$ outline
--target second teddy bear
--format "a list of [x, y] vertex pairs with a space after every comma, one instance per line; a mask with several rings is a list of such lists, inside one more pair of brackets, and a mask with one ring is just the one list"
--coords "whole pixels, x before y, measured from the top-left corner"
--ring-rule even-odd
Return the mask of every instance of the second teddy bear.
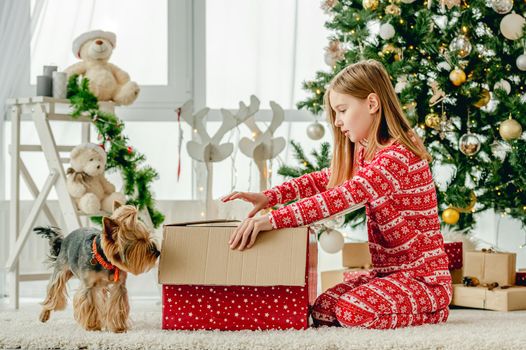
[[72, 151], [70, 157], [70, 163], [71, 167], [67, 170], [67, 188], [69, 193], [74, 199], [79, 209], [83, 212], [89, 214], [97, 214], [102, 210], [111, 214], [114, 200], [125, 203], [126, 200], [123, 194], [115, 191], [115, 186], [106, 179], [104, 174], [105, 170], [107, 157], [106, 153], [99, 145], [92, 143], [86, 143], [75, 147]]

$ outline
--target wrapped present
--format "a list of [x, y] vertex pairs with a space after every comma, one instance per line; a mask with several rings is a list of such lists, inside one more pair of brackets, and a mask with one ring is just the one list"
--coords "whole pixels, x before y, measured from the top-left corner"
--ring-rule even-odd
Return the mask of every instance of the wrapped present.
[[463, 267], [463, 272], [464, 276], [475, 277], [479, 280], [481, 284], [497, 282], [501, 286], [510, 285], [514, 285], [516, 281], [516, 253], [511, 253], [497, 252], [490, 250], [486, 251], [471, 251], [465, 252]]
[[468, 287], [461, 284], [453, 284], [453, 296], [451, 305], [499, 311], [503, 311], [526, 310], [526, 287], [516, 286], [504, 289], [499, 287], [489, 290], [488, 288], [480, 286], [472, 287]]
[[447, 255], [449, 260], [449, 264], [448, 266], [449, 270], [457, 270], [462, 268], [463, 264], [463, 255], [462, 242], [445, 242], [444, 245], [445, 251]]
[[372, 262], [368, 242], [353, 242], [351, 243], [345, 243], [342, 252], [342, 266], [349, 268], [368, 268], [372, 266]]
[[163, 239], [159, 265], [159, 282], [162, 286], [162, 328], [181, 330], [230, 330], [305, 329], [309, 326], [308, 322], [309, 310], [316, 297], [317, 255], [315, 234], [307, 227], [302, 227], [261, 232], [258, 236], [256, 243], [249, 249], [241, 251], [231, 249], [228, 242], [239, 221], [215, 221], [174, 224], [164, 226]]
[[520, 270], [516, 272], [516, 283], [514, 284], [521, 286], [526, 286], [526, 269], [518, 269]]
[[321, 284], [322, 292], [324, 292], [328, 289], [335, 286], [340, 283], [344, 282], [348, 282], [360, 278], [371, 278], [372, 274], [372, 269], [348, 268], [343, 269], [325, 271], [321, 272]]

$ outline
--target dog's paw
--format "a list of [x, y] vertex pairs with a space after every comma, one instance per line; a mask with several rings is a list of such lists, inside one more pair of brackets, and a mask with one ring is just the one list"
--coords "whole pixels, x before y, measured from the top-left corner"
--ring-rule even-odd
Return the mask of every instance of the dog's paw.
[[42, 311], [39, 317], [39, 320], [44, 323], [45, 322], [49, 320], [51, 311], [49, 310], [42, 310]]

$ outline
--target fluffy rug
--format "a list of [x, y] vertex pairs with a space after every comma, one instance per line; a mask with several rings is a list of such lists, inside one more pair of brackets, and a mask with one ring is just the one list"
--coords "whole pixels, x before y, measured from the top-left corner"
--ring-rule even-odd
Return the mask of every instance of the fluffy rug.
[[0, 312], [0, 348], [11, 349], [170, 349], [299, 349], [321, 350], [326, 349], [459, 349], [524, 349], [526, 345], [526, 311], [512, 312], [508, 313], [465, 309], [452, 309], [448, 323], [440, 325], [429, 325], [386, 331], [334, 328], [309, 329], [305, 331], [272, 331], [258, 332], [246, 331], [234, 332], [204, 331], [161, 331], [160, 326], [160, 308], [156, 311], [132, 310], [133, 329], [125, 334], [115, 334], [103, 332], [87, 332], [80, 329], [73, 320], [71, 309], [53, 314], [51, 320], [46, 324], [39, 323], [37, 319], [39, 310], [6, 311]]

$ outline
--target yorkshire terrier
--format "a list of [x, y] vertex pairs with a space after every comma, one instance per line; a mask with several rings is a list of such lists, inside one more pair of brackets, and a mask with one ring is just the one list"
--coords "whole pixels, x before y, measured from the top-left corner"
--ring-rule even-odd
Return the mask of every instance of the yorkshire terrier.
[[42, 305], [40, 321], [45, 323], [50, 317], [51, 311], [64, 310], [67, 304], [66, 283], [73, 275], [80, 280], [81, 284], [73, 299], [74, 315], [77, 322], [86, 330], [108, 330], [114, 332], [125, 332], [129, 327], [129, 304], [126, 286], [127, 272], [136, 275], [146, 272], [154, 267], [160, 254], [153, 237], [143, 223], [139, 221], [137, 209], [133, 206], [114, 203], [114, 211], [111, 217], [104, 217], [102, 231], [95, 228], [81, 228], [64, 237], [58, 229], [50, 227], [37, 227], [33, 231], [49, 239], [51, 251], [49, 259], [54, 271], [47, 287], [47, 295]]

